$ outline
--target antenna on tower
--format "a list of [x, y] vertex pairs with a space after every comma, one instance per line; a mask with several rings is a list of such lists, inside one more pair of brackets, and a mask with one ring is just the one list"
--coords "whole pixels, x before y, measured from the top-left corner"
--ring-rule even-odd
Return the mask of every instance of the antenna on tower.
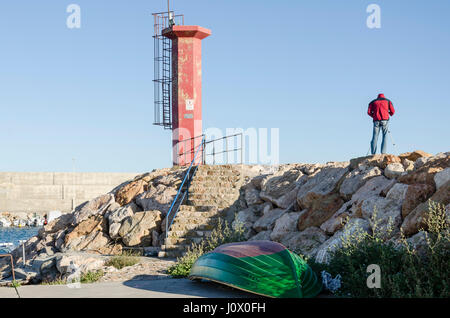
[[169, 27], [171, 27], [176, 24], [175, 23], [174, 19], [173, 12], [170, 11], [170, 0], [167, 0], [168, 10], [168, 17]]

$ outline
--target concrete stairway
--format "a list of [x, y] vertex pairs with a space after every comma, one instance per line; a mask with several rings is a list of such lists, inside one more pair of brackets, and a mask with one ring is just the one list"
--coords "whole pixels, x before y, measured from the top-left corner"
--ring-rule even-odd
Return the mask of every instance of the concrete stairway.
[[189, 199], [181, 205], [179, 211], [174, 220], [163, 245], [162, 244], [158, 257], [181, 257], [192, 243], [199, 243], [204, 238], [208, 236], [217, 224], [220, 218], [226, 215], [230, 208], [239, 199], [239, 190], [242, 183], [241, 169], [239, 165], [232, 165], [210, 166], [199, 166], [190, 186], [189, 191]]

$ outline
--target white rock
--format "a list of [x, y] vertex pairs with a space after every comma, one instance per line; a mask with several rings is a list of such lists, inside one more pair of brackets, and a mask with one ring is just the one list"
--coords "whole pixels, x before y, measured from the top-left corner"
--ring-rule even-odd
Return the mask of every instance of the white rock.
[[350, 219], [343, 229], [337, 232], [329, 239], [317, 248], [317, 253], [315, 258], [316, 262], [321, 263], [328, 263], [330, 259], [331, 254], [338, 249], [342, 247], [343, 242], [346, 240], [351, 240], [352, 235], [369, 231], [369, 222], [365, 220], [358, 218]]
[[334, 163], [330, 163], [325, 166], [318, 172], [309, 178], [300, 188], [297, 194], [297, 201], [299, 206], [303, 209], [308, 208], [318, 199], [329, 194], [334, 190], [341, 179], [349, 170], [349, 162], [336, 162]]
[[310, 227], [300, 232], [292, 232], [287, 234], [282, 238], [281, 243], [287, 247], [290, 250], [308, 257], [314, 258], [318, 252], [318, 248], [329, 238], [323, 231], [316, 227]]
[[357, 169], [349, 173], [345, 178], [340, 187], [340, 194], [348, 199], [358, 190], [370, 179], [377, 176], [380, 176], [382, 173], [381, 169], [377, 167], [373, 167], [366, 170], [361, 171]]
[[405, 172], [403, 165], [400, 163], [392, 163], [388, 165], [387, 166], [384, 171], [385, 176], [390, 179], [393, 179], [401, 175]]
[[388, 192], [386, 196], [387, 199], [397, 200], [398, 201], [403, 202], [404, 198], [405, 200], [406, 193], [408, 189], [409, 185], [404, 184], [400, 183], [396, 183]]
[[267, 230], [272, 230], [275, 224], [275, 223], [281, 215], [285, 213], [286, 211], [282, 209], [273, 209], [266, 213], [253, 224], [253, 229], [254, 229], [258, 232], [264, 231]]
[[239, 225], [240, 226], [243, 226], [246, 237], [253, 233], [251, 231], [253, 223], [260, 217], [256, 215], [254, 207], [250, 207], [246, 209], [238, 212], [232, 224], [232, 229], [237, 229]]
[[435, 174], [434, 179], [436, 186], [437, 191], [439, 189], [450, 180], [450, 168], [447, 168]]
[[94, 255], [85, 254], [81, 253], [67, 253], [56, 256], [56, 268], [64, 277], [73, 273], [73, 267], [81, 273], [86, 273], [90, 271], [94, 271], [102, 268], [106, 260], [101, 257], [97, 257]]
[[151, 187], [148, 191], [141, 194], [136, 197], [135, 201], [138, 206], [144, 211], [157, 210], [161, 211], [164, 215], [168, 212], [173, 201], [178, 191], [178, 189], [174, 187], [168, 187], [160, 183], [157, 187]]
[[283, 237], [288, 233], [297, 231], [297, 223], [301, 212], [293, 212], [289, 213], [286, 213], [281, 216], [277, 221], [276, 219], [275, 225], [272, 232], [269, 238], [273, 241], [280, 242]]
[[109, 236], [113, 239], [117, 239], [120, 237], [118, 233], [122, 221], [129, 216], [131, 216], [138, 210], [137, 206], [133, 203], [129, 203], [131, 204], [126, 205], [115, 210], [107, 213], [105, 216], [108, 220], [109, 224]]
[[114, 195], [108, 194], [101, 195], [91, 200], [85, 204], [77, 208], [72, 214], [72, 225], [76, 225], [87, 219], [93, 215], [104, 215], [109, 208], [111, 204], [115, 202]]
[[[387, 237], [389, 237], [396, 233], [393, 231], [398, 228], [402, 222], [401, 213], [402, 201], [380, 197], [370, 197], [363, 201], [361, 208], [363, 218], [368, 221], [372, 223], [374, 218], [373, 216], [375, 209], [376, 211], [377, 231]], [[390, 229], [392, 232], [388, 235], [387, 235]]]
[[252, 205], [259, 204], [263, 202], [259, 195], [260, 191], [252, 187], [247, 187], [245, 190], [245, 199], [248, 206]]

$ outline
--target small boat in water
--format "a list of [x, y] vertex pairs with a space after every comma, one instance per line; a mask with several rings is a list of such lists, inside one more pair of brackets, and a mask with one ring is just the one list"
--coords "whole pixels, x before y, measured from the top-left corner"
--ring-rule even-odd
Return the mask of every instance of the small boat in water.
[[270, 297], [285, 298], [308, 298], [317, 296], [322, 291], [322, 283], [304, 259], [290, 251], [284, 245], [270, 241], [250, 241], [245, 242], [225, 244], [208, 253], [201, 256], [193, 265], [189, 276], [190, 280], [201, 279], [213, 281], [256, 294]]

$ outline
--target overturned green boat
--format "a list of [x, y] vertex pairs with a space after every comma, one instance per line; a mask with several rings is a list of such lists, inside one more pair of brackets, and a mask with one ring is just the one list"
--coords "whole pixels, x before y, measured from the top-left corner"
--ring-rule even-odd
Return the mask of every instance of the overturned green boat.
[[249, 242], [233, 243], [222, 245], [210, 252], [199, 257], [192, 267], [189, 278], [193, 280], [198, 279], [204, 279], [220, 283], [249, 292], [264, 296], [282, 298], [308, 298], [317, 296], [322, 291], [322, 284], [310, 267], [301, 257], [290, 251], [281, 244], [270, 241], [251, 241]]

